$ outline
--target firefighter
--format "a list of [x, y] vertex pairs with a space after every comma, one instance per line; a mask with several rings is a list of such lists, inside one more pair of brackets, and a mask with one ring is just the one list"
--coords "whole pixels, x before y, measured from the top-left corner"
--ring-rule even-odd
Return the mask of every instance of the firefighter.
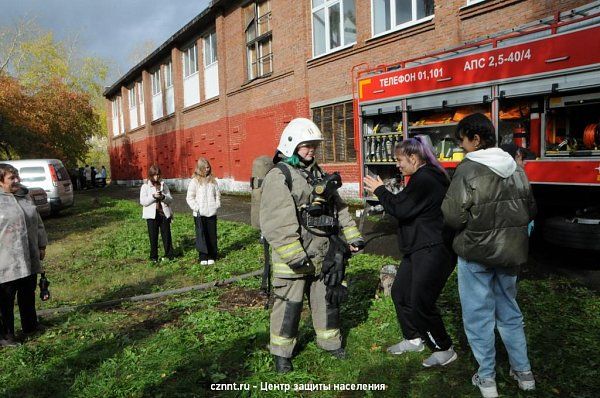
[[260, 209], [260, 224], [262, 234], [271, 246], [273, 286], [273, 304], [270, 317], [270, 351], [274, 358], [276, 372], [285, 373], [293, 370], [291, 359], [297, 338], [300, 317], [305, 292], [309, 301], [318, 346], [337, 358], [345, 359], [340, 332], [340, 303], [347, 298], [346, 286], [343, 282], [347, 258], [364, 247], [364, 241], [336, 189], [342, 184], [338, 174], [326, 175], [316, 163], [315, 152], [323, 138], [321, 131], [312, 121], [304, 118], [295, 118], [283, 130], [274, 160], [276, 166], [265, 176]]

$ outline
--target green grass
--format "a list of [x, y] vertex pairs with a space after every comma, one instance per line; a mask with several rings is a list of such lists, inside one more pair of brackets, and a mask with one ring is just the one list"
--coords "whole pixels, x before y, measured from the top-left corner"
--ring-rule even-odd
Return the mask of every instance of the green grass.
[[[43, 335], [30, 339], [22, 347], [0, 350], [0, 397], [188, 397], [223, 396], [279, 397], [290, 396], [325, 397], [479, 397], [479, 392], [469, 383], [476, 366], [468, 348], [462, 328], [455, 275], [451, 277], [439, 301], [441, 311], [459, 354], [459, 360], [444, 369], [423, 369], [420, 364], [427, 352], [391, 357], [385, 353], [385, 347], [397, 341], [399, 333], [391, 299], [374, 299], [379, 267], [391, 260], [373, 255], [359, 255], [352, 259], [349, 273], [351, 300], [344, 305], [342, 330], [349, 357], [346, 361], [338, 361], [326, 355], [315, 345], [309, 312], [305, 309], [301, 323], [298, 354], [294, 359], [295, 372], [285, 375], [276, 374], [267, 348], [269, 315], [258, 292], [259, 278], [248, 279], [228, 288], [188, 294], [140, 303], [128, 303], [106, 310], [80, 311], [53, 317], [44, 321], [49, 328]], [[185, 240], [193, 236], [192, 222], [182, 217], [175, 221], [173, 234], [182, 252], [178, 261], [151, 266], [145, 261], [147, 246], [144, 226], [136, 204], [102, 198], [100, 208], [80, 199], [71, 216], [47, 221], [53, 242], [49, 249], [48, 267], [55, 298], [49, 304], [91, 302], [120, 294], [176, 287], [245, 272], [260, 267], [261, 249], [255, 242], [256, 233], [245, 225], [220, 222], [220, 247], [226, 255], [213, 269], [194, 267], [195, 251]], [[562, 279], [524, 280], [520, 286], [520, 301], [525, 317], [530, 357], [538, 382], [538, 391], [524, 394], [509, 377], [507, 355], [498, 341], [498, 387], [503, 397], [597, 397], [600, 390], [599, 353], [600, 303], [597, 294]], [[261, 390], [261, 383], [306, 384], [386, 384], [386, 391], [324, 391], [296, 393]], [[210, 390], [213, 383], [249, 383], [250, 391], [220, 392]], [[77, 250], [90, 246], [91, 236], [106, 243], [88, 250], [93, 260], [83, 261]]]
[[[197, 253], [194, 247], [194, 233], [193, 218], [188, 215], [175, 217], [172, 226], [173, 243], [177, 257], [174, 261], [157, 264], [148, 261], [149, 251], [146, 222], [141, 217], [140, 206], [133, 202], [102, 197], [97, 205], [90, 196], [77, 195], [77, 206], [67, 211], [58, 218], [52, 218], [45, 221], [50, 240], [45, 267], [52, 284], [53, 306], [79, 304], [109, 300], [226, 278], [260, 268], [262, 248], [258, 242], [259, 233], [247, 225], [218, 221], [218, 238], [221, 258], [218, 262], [218, 267], [201, 267], [197, 262]], [[163, 248], [159, 243], [159, 254]]]

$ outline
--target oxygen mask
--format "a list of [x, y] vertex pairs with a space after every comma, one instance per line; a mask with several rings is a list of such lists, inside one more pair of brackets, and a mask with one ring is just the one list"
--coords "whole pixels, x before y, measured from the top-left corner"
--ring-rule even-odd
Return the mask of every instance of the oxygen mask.
[[322, 178], [316, 181], [313, 185], [313, 190], [311, 198], [311, 203], [308, 207], [307, 212], [312, 217], [319, 217], [328, 213], [327, 208], [332, 197], [342, 185], [342, 180], [340, 175], [337, 171], [331, 174], [324, 174]]

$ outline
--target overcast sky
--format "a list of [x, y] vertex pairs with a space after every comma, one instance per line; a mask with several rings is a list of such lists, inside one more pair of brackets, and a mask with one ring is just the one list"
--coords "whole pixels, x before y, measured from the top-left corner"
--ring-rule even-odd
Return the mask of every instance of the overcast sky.
[[56, 38], [60, 40], [76, 35], [81, 49], [90, 55], [102, 58], [117, 65], [106, 84], [111, 85], [117, 77], [125, 73], [135, 64], [130, 58], [133, 51], [148, 42], [153, 42], [157, 47], [207, 7], [209, 0], [0, 0], [0, 27], [15, 24], [21, 17], [34, 18], [39, 26], [54, 33]]

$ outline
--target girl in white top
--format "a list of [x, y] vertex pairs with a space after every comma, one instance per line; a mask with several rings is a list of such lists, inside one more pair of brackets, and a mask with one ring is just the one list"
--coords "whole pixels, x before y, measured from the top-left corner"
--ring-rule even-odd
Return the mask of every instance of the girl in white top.
[[220, 194], [217, 182], [211, 172], [211, 166], [207, 159], [201, 157], [198, 159], [196, 169], [188, 186], [186, 200], [193, 213], [195, 225], [196, 239], [196, 248], [199, 254], [199, 260], [201, 265], [209, 265], [214, 264], [218, 254], [217, 245], [217, 210], [220, 206]]
[[148, 179], [142, 186], [140, 192], [140, 203], [143, 207], [142, 217], [146, 219], [151, 249], [150, 252], [150, 260], [155, 262], [158, 261], [158, 238], [159, 230], [161, 235], [165, 252], [165, 257], [172, 260], [174, 256], [173, 251], [170, 225], [173, 214], [170, 205], [173, 201], [168, 185], [162, 181], [160, 168], [156, 165], [152, 165], [148, 171]]

